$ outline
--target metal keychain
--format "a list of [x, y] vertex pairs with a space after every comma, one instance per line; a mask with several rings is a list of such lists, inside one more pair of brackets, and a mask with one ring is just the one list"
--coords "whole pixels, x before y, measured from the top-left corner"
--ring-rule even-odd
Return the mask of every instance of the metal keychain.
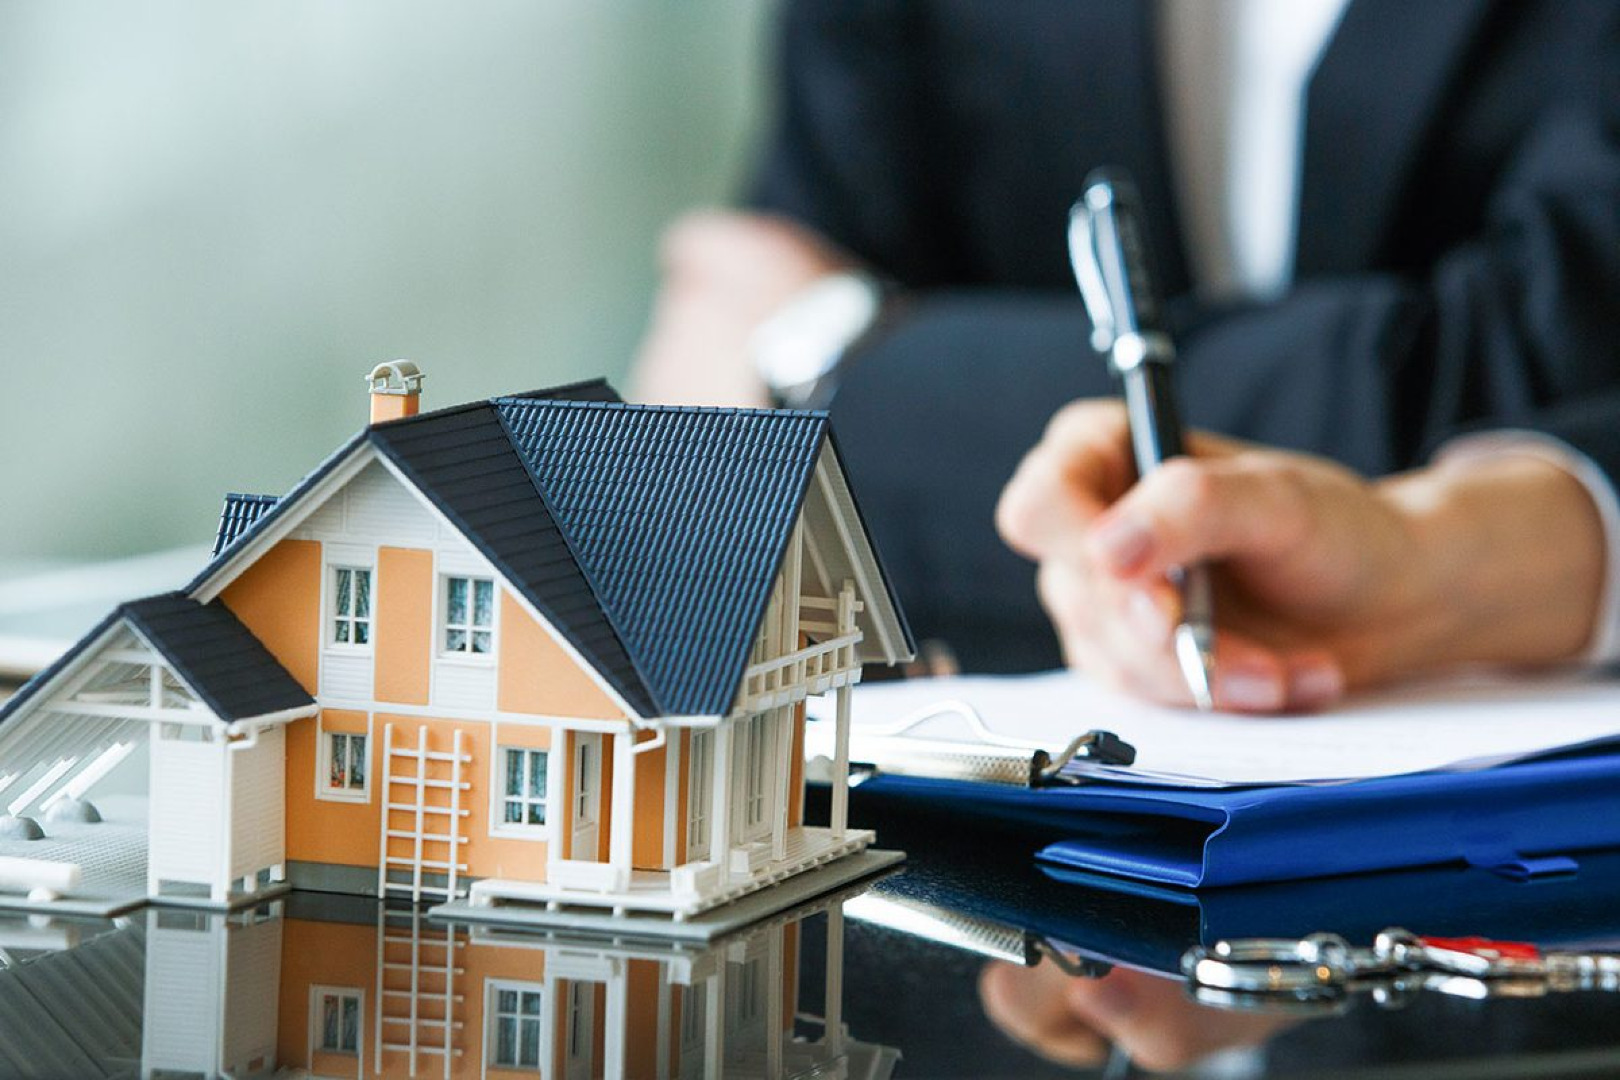
[[1370, 947], [1355, 947], [1336, 934], [1318, 934], [1299, 939], [1239, 939], [1191, 949], [1182, 958], [1182, 969], [1197, 1000], [1229, 1008], [1254, 1008], [1295, 1013], [1339, 1012], [1348, 1007], [1354, 995], [1365, 992], [1381, 1005], [1397, 1007], [1418, 991], [1427, 991], [1471, 998], [1524, 997], [1583, 990], [1620, 991], [1620, 953], [1559, 951], [1544, 952], [1532, 944], [1475, 938], [1424, 937], [1396, 927], [1379, 933]]

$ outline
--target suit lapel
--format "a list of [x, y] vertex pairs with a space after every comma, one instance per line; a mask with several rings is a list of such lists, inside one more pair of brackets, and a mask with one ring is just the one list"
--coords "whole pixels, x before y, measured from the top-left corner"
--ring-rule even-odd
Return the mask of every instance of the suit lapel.
[[1495, 0], [1352, 0], [1309, 84], [1306, 100], [1296, 275], [1366, 270], [1387, 253], [1390, 229], [1399, 210], [1399, 191], [1441, 113], [1444, 98]]

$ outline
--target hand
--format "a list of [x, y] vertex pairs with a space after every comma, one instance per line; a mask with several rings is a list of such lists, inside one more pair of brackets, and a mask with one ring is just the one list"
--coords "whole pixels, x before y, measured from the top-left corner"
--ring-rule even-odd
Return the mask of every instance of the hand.
[[1056, 1063], [1078, 1067], [1097, 1066], [1107, 1059], [1109, 1045], [1119, 1045], [1135, 1064], [1152, 1071], [1185, 1069], [1217, 1051], [1237, 1046], [1261, 1044], [1273, 1034], [1296, 1023], [1276, 1016], [1224, 1012], [1189, 1000], [1182, 982], [1120, 967], [1097, 979], [1070, 976], [1048, 963], [1027, 969], [996, 961], [983, 969], [978, 990], [988, 1018], [1013, 1040]]
[[650, 328], [631, 371], [631, 391], [637, 400], [671, 404], [766, 406], [770, 398], [748, 355], [749, 338], [756, 327], [793, 296], [820, 277], [854, 266], [852, 258], [809, 230], [786, 219], [756, 214], [710, 210], [690, 213], [668, 228], [661, 246], [662, 279]]
[[1440, 465], [1374, 483], [1322, 459], [1195, 433], [1188, 439], [1192, 457], [1171, 460], [1135, 485], [1126, 416], [1116, 402], [1086, 400], [1060, 411], [1004, 492], [996, 515], [1003, 538], [1038, 564], [1041, 599], [1059, 631], [1068, 661], [1123, 690], [1171, 704], [1189, 701], [1171, 650], [1180, 601], [1165, 576], [1172, 567], [1203, 561], [1216, 566], [1217, 657], [1214, 697], [1222, 708], [1255, 712], [1314, 709], [1338, 699], [1346, 690], [1468, 662], [1531, 664], [1571, 659], [1591, 636], [1604, 559], [1601, 523], [1583, 486], [1563, 470], [1534, 456], [1512, 455]]

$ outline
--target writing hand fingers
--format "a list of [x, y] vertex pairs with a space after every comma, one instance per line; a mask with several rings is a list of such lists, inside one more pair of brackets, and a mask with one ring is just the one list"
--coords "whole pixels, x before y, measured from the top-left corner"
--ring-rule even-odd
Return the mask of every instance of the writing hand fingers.
[[[1179, 601], [1168, 581], [1122, 582], [1091, 572], [1083, 562], [1046, 559], [1039, 568], [1038, 583], [1041, 598], [1061, 638], [1067, 662], [1113, 688], [1168, 705], [1188, 706], [1192, 701], [1173, 650], [1173, 629], [1179, 617]], [[1215, 680], [1212, 689], [1217, 708], [1240, 712], [1271, 713], [1285, 710], [1304, 711], [1319, 708], [1343, 696], [1344, 678], [1333, 656], [1322, 649], [1279, 649], [1237, 631], [1224, 628], [1217, 631]]]

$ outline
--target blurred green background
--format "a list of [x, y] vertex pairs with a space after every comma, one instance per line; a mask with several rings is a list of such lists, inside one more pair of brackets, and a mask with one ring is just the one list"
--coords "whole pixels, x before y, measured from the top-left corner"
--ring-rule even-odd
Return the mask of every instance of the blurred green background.
[[410, 357], [427, 371], [425, 408], [594, 375], [622, 376], [649, 310], [660, 226], [686, 206], [730, 200], [741, 185], [762, 107], [772, 7], [763, 0], [473, 0], [455, 5], [414, 0], [234, 0], [230, 3], [0, 0], [0, 565], [57, 557], [106, 557], [210, 540], [224, 490], [281, 493], [366, 420], [365, 373], [379, 360]]

